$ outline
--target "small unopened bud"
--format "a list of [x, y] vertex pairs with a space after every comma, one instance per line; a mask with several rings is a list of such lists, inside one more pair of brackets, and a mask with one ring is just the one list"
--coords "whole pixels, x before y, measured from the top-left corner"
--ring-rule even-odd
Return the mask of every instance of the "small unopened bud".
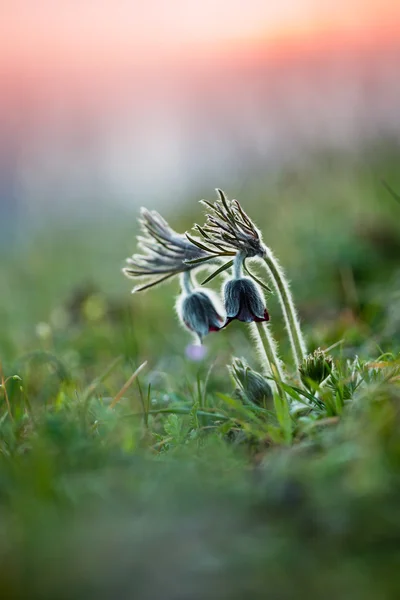
[[251, 368], [244, 359], [234, 358], [232, 363], [228, 368], [237, 387], [236, 392], [240, 399], [246, 401], [262, 406], [268, 406], [273, 398], [273, 395], [271, 387], [265, 377]]
[[181, 320], [186, 327], [197, 335], [201, 342], [203, 337], [210, 332], [217, 331], [221, 328], [224, 322], [224, 318], [218, 312], [210, 296], [205, 291], [195, 291], [183, 294], [179, 299], [177, 309]]
[[310, 382], [314, 382], [317, 386], [321, 384], [331, 375], [334, 365], [332, 357], [319, 348], [307, 356], [299, 368], [300, 377], [305, 386], [310, 389], [314, 386]]
[[249, 323], [254, 321], [259, 322], [269, 320], [269, 316], [262, 293], [257, 285], [251, 278], [241, 277], [227, 281], [224, 288], [224, 300], [227, 317], [227, 325], [236, 318], [240, 321]]

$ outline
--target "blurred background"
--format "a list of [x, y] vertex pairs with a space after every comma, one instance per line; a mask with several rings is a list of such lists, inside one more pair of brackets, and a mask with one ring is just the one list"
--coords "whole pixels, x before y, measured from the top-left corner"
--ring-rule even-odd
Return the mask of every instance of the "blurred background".
[[260, 172], [270, 172], [320, 149], [355, 151], [367, 142], [383, 136], [398, 140], [400, 84], [397, 71], [400, 57], [399, 40], [400, 8], [395, 0], [339, 0], [334, 3], [322, 0], [284, 0], [276, 5], [259, 0], [209, 0], [200, 3], [193, 0], [105, 1], [3, 1], [0, 70], [3, 91], [1, 101], [1, 202], [7, 218], [41, 218], [44, 212], [57, 214], [98, 208], [103, 205], [131, 208], [145, 201], [158, 204], [191, 198], [198, 188], [211, 190], [217, 185], [245, 189], [246, 179]]

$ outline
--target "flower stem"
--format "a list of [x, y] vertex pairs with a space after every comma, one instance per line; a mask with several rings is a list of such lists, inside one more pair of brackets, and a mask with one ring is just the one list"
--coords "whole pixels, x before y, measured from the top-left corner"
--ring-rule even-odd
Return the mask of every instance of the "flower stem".
[[237, 279], [241, 278], [243, 273], [243, 265], [245, 257], [245, 255], [243, 252], [239, 251], [236, 255], [234, 259], [233, 268], [233, 276], [236, 280]]
[[277, 354], [276, 343], [270, 331], [269, 326], [264, 322], [252, 323], [253, 330], [258, 335], [260, 348], [264, 353], [268, 363], [270, 372], [274, 377], [274, 382], [278, 393], [274, 395], [274, 403], [276, 415], [282, 432], [283, 438], [287, 444], [291, 445], [293, 436], [293, 429], [289, 406], [289, 402], [283, 386], [284, 376], [281, 366], [281, 362]]
[[260, 349], [264, 356], [269, 367], [268, 374], [274, 377], [274, 382], [278, 393], [283, 402], [287, 402], [286, 395], [281, 384], [284, 380], [284, 377], [280, 360], [277, 353], [277, 345], [268, 325], [262, 321], [257, 323], [252, 323], [251, 326], [253, 333], [258, 339]]
[[193, 282], [192, 280], [190, 271], [188, 270], [189, 271], [184, 271], [181, 275], [180, 280], [182, 292], [186, 294], [191, 294], [194, 288]]
[[295, 364], [297, 369], [302, 362], [307, 354], [305, 341], [301, 331], [299, 320], [297, 314], [288, 282], [282, 268], [270, 249], [265, 247], [266, 254], [264, 258], [265, 265], [270, 277], [272, 284], [279, 299], [291, 345]]

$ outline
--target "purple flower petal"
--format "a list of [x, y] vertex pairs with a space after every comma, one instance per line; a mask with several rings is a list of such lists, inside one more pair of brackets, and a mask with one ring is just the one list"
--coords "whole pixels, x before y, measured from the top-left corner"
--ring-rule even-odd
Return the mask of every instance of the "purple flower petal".
[[196, 344], [191, 344], [186, 347], [185, 352], [186, 357], [190, 360], [196, 362], [200, 361], [204, 359], [207, 353], [207, 349], [205, 346]]

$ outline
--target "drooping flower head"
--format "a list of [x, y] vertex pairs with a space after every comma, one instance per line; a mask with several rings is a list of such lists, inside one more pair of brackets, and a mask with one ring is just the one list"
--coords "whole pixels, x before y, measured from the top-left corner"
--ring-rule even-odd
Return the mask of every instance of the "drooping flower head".
[[177, 310], [179, 318], [185, 327], [196, 334], [201, 342], [203, 338], [208, 332], [220, 330], [225, 321], [225, 317], [220, 315], [224, 312], [208, 290], [195, 290], [195, 284], [191, 276], [191, 272], [204, 262], [209, 262], [210, 259], [205, 251], [188, 240], [186, 236], [179, 234], [172, 229], [159, 213], [142, 208], [140, 223], [144, 235], [138, 237], [139, 247], [142, 252], [127, 259], [128, 266], [123, 269], [124, 274], [130, 278], [145, 278], [145, 283], [135, 287], [132, 292], [143, 291], [171, 278], [176, 275], [180, 275], [181, 283], [181, 292], [177, 302]]
[[204, 336], [211, 332], [215, 332], [220, 330], [224, 324], [225, 318], [220, 314], [222, 310], [215, 308], [219, 305], [215, 299], [213, 300], [209, 292], [201, 290], [195, 290], [188, 293], [183, 292], [177, 303], [177, 310], [182, 322], [188, 329], [196, 334], [201, 343]]
[[186, 233], [187, 239], [194, 245], [203, 252], [203, 257], [193, 262], [199, 262], [211, 264], [217, 260], [221, 261], [222, 257], [229, 257], [228, 261], [217, 268], [203, 283], [206, 283], [226, 270], [233, 267], [237, 279], [238, 273], [243, 270], [261, 287], [270, 292], [271, 290], [265, 282], [259, 280], [248, 268], [245, 259], [265, 256], [266, 249], [262, 241], [261, 234], [255, 225], [242, 208], [237, 200], [228, 200], [223, 190], [217, 189], [219, 200], [212, 203], [202, 199], [201, 203], [207, 207], [206, 222], [204, 226], [195, 225], [194, 230], [201, 236], [201, 240], [193, 237]]
[[195, 267], [189, 261], [207, 258], [206, 252], [189, 241], [185, 235], [178, 233], [172, 229], [164, 218], [157, 212], [142, 208], [139, 221], [144, 235], [137, 237], [140, 252], [127, 259], [127, 265], [122, 272], [129, 278], [142, 278], [144, 283], [134, 288], [132, 292], [143, 291], [165, 281], [178, 274], [190, 271]]
[[[253, 222], [244, 211], [237, 200], [228, 200], [222, 189], [217, 189], [219, 199], [213, 203], [202, 201], [209, 211], [206, 215], [206, 224], [202, 227], [196, 224], [194, 228], [202, 237], [201, 241], [186, 234], [189, 241], [195, 245], [207, 255], [200, 260], [204, 262], [209, 261], [227, 256], [230, 260], [216, 269], [203, 283], [207, 282], [223, 272], [233, 267], [233, 278], [225, 284], [223, 293], [227, 319], [224, 326], [228, 325], [234, 318], [244, 322], [260, 322], [269, 320], [269, 316], [260, 286], [270, 291], [269, 287], [264, 283], [258, 280], [246, 267], [246, 258], [265, 257], [265, 248], [259, 231]], [[250, 277], [243, 277], [243, 269]]]
[[247, 323], [269, 321], [269, 316], [262, 293], [254, 281], [246, 277], [240, 277], [228, 280], [225, 284], [224, 289], [224, 303], [227, 316], [226, 325], [235, 319]]
[[240, 258], [244, 270], [258, 285], [270, 291], [269, 287], [250, 272], [246, 265], [246, 258], [260, 258], [279, 301], [288, 333], [295, 364], [298, 368], [306, 355], [306, 345], [303, 335], [288, 281], [282, 268], [270, 248], [263, 243], [260, 233], [254, 223], [236, 200], [228, 200], [223, 192], [217, 188], [219, 200], [213, 203], [203, 200], [202, 203], [207, 207], [208, 211], [206, 224], [202, 227], [196, 225], [194, 230], [201, 235], [201, 242], [190, 240], [196, 245], [207, 252], [209, 257], [235, 257], [224, 264], [205, 281], [208, 281], [234, 265], [236, 259]]

